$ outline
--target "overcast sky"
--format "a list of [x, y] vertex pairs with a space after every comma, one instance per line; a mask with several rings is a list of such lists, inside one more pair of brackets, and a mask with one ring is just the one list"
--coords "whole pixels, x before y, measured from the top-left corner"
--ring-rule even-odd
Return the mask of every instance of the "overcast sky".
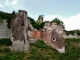
[[0, 3], [0, 11], [8, 12], [12, 12], [14, 9], [16, 12], [20, 9], [25, 10], [28, 12], [28, 15], [36, 20], [37, 20], [38, 16], [40, 15], [44, 15], [44, 21], [47, 21], [45, 20], [50, 21], [53, 19], [57, 17], [58, 18], [64, 22], [66, 30], [80, 29], [80, 0], [1, 0]]

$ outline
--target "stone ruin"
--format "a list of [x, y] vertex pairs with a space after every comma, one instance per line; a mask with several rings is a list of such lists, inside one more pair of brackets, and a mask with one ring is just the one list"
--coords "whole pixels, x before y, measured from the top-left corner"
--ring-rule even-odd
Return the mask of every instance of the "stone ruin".
[[65, 45], [64, 38], [63, 35], [64, 37], [64, 32], [62, 28], [60, 27], [62, 26], [59, 26], [55, 23], [51, 23], [51, 25], [49, 21], [46, 21], [45, 24], [44, 28], [41, 30], [42, 38], [46, 44], [47, 44], [59, 51], [61, 53], [65, 53]]
[[[13, 50], [18, 51], [24, 51], [25, 52], [29, 50], [30, 48], [30, 43], [34, 43], [39, 39], [43, 40], [46, 44], [50, 45], [51, 47], [56, 49], [57, 50], [59, 51], [57, 52], [64, 53], [65, 53], [65, 49], [64, 36], [63, 38], [64, 34], [62, 27], [57, 25], [56, 23], [51, 23], [48, 21], [46, 21], [44, 26], [43, 29], [38, 30], [33, 27], [29, 19], [28, 20], [28, 15], [26, 11], [22, 10], [19, 10], [15, 17], [15, 19], [14, 17], [11, 21], [11, 27], [12, 27], [9, 36], [10, 34], [10, 38], [12, 42], [12, 46]], [[40, 19], [41, 21], [38, 22], [42, 23], [43, 22], [43, 18], [41, 16]]]
[[[34, 37], [35, 39], [33, 40], [37, 39], [35, 40], [41, 39], [42, 40], [47, 44], [51, 46], [51, 47], [56, 49], [57, 50], [59, 51], [57, 52], [64, 53], [65, 53], [65, 47], [64, 36], [64, 32], [61, 26], [59, 26], [55, 23], [51, 23], [51, 25], [49, 21], [46, 21], [44, 26], [43, 29], [38, 30], [36, 29], [35, 29], [31, 31], [29, 31], [29, 35], [30, 37]], [[30, 38], [29, 37], [29, 39], [30, 39]]]
[[27, 12], [23, 10], [19, 10], [15, 18], [11, 20], [11, 34], [12, 46], [13, 50], [18, 51], [24, 51], [25, 52], [29, 50], [30, 49], [28, 37], [27, 38], [28, 34], [28, 20], [27, 16], [28, 18]]
[[39, 15], [37, 22], [40, 23], [44, 22], [43, 21], [43, 16], [41, 15]]

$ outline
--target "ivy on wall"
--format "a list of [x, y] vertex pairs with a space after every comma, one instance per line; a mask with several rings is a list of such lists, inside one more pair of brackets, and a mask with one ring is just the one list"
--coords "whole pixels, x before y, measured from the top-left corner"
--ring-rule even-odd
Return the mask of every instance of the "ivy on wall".
[[15, 15], [15, 11], [11, 12], [13, 13], [9, 13], [1, 11], [0, 12], [0, 21], [4, 20], [5, 18], [7, 23], [8, 23], [7, 26], [9, 28], [11, 28], [11, 20]]

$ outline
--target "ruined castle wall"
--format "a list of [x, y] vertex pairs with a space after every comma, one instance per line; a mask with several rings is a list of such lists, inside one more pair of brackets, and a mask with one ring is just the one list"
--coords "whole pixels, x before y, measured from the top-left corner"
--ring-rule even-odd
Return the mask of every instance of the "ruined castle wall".
[[42, 39], [48, 44], [51, 40], [51, 31], [42, 31]]
[[3, 20], [3, 22], [0, 22], [0, 39], [3, 38], [9, 38], [10, 36], [10, 31], [7, 26], [6, 20]]
[[80, 38], [80, 36], [76, 35], [64, 35], [64, 38]]

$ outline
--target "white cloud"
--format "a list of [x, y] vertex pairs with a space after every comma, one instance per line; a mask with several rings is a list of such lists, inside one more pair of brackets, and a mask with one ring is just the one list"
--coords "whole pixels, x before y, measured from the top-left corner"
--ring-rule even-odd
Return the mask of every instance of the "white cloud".
[[14, 5], [18, 3], [20, 1], [24, 1], [22, 0], [14, 0], [11, 2], [8, 0], [6, 0], [5, 4], [8, 5]]
[[0, 2], [0, 7], [5, 7], [1, 4]]
[[55, 18], [59, 18], [60, 20], [64, 22], [65, 26], [66, 31], [67, 30], [71, 30], [80, 29], [80, 13], [76, 15], [68, 18], [65, 18], [61, 16], [57, 15], [52, 15], [44, 17], [45, 22], [46, 21], [50, 21]]

